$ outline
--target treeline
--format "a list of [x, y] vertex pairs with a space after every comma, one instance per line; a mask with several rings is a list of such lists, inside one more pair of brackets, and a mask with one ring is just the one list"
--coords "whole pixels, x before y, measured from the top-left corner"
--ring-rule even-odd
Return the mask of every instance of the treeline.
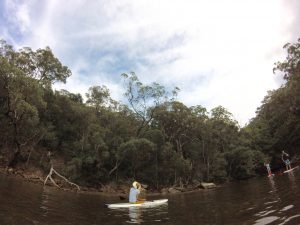
[[272, 163], [276, 168], [282, 166], [281, 155], [281, 151], [284, 150], [292, 156], [292, 163], [299, 164], [300, 142], [300, 39], [295, 43], [288, 43], [283, 47], [287, 50], [287, 55], [284, 61], [275, 63], [273, 71], [278, 76], [282, 76], [285, 82], [281, 87], [276, 90], [269, 91], [267, 95], [262, 102], [262, 105], [257, 109], [256, 116], [246, 128], [247, 132], [251, 134], [251, 141], [255, 147], [269, 156]]
[[54, 56], [50, 48], [34, 50], [29, 48], [15, 49], [2, 40], [0, 47], [0, 159], [3, 165], [10, 167], [29, 164], [48, 171], [50, 162], [46, 160], [49, 151], [54, 157], [63, 159], [63, 173], [72, 180], [82, 185], [98, 186], [113, 181], [120, 182], [136, 179], [157, 188], [172, 185], [186, 185], [196, 181], [222, 181], [248, 178], [264, 171], [263, 162], [270, 159], [274, 164], [279, 166], [281, 162], [276, 160], [283, 147], [295, 154], [300, 144], [300, 106], [299, 83], [300, 77], [299, 54], [300, 50], [299, 43], [286, 45], [288, 56], [285, 62], [277, 63], [275, 69], [283, 72], [286, 83], [280, 89], [270, 92], [257, 112], [257, 116], [245, 128], [240, 128], [230, 112], [220, 105], [208, 112], [204, 106], [188, 107], [176, 99], [179, 88], [169, 92], [164, 87], [156, 82], [145, 86], [134, 73], [122, 74], [126, 90], [124, 94], [128, 101], [126, 105], [111, 99], [109, 88], [102, 86], [92, 86], [87, 91], [85, 101], [80, 94], [71, 93], [65, 90], [54, 91], [51, 86], [56, 82], [65, 82], [72, 72]]

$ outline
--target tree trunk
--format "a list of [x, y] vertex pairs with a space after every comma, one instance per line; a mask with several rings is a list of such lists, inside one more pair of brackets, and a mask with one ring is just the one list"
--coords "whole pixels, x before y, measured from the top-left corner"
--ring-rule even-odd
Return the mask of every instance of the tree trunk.
[[158, 151], [156, 147], [156, 169], [155, 173], [156, 179], [156, 187], [158, 190]]
[[19, 144], [17, 143], [16, 142], [17, 147], [17, 151], [15, 152], [14, 153], [12, 159], [9, 161], [8, 166], [9, 167], [13, 167], [17, 164], [18, 160], [19, 157], [21, 152], [21, 148]]
[[210, 167], [209, 158], [207, 158], [207, 179], [209, 182], [210, 172]]
[[176, 140], [177, 151], [180, 155], [182, 159], [183, 157], [182, 145], [180, 141], [181, 140]]
[[17, 149], [15, 153], [14, 151], [13, 157], [10, 161], [9, 160], [8, 167], [13, 167], [17, 164], [19, 155], [20, 155], [21, 151], [21, 145], [18, 140], [17, 138], [18, 134], [18, 128], [17, 124], [14, 119], [10, 115], [9, 117], [13, 125], [14, 129], [14, 144], [15, 144]]
[[56, 171], [53, 167], [53, 165], [51, 165], [51, 168], [49, 173], [46, 178], [44, 182], [44, 186], [49, 178], [53, 184], [57, 187], [60, 188], [60, 186], [56, 184], [57, 183], [53, 180], [52, 176], [53, 172], [58, 176], [64, 180], [71, 185], [76, 186], [77, 189], [80, 190], [80, 188], [77, 184], [73, 183], [63, 176]]
[[26, 168], [28, 166], [31, 155], [32, 151], [32, 150], [31, 148], [26, 162]]
[[116, 170], [117, 170], [120, 164], [119, 163], [117, 159], [115, 166], [114, 167], [114, 168], [109, 171], [109, 176]]

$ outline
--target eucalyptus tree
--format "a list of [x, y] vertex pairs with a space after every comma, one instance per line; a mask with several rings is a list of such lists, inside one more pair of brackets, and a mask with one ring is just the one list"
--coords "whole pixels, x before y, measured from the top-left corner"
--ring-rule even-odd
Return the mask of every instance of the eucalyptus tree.
[[86, 103], [87, 106], [95, 109], [97, 117], [97, 123], [101, 124], [105, 133], [103, 139], [107, 145], [107, 149], [109, 153], [109, 158], [103, 163], [108, 172], [107, 173], [108, 177], [111, 177], [112, 174], [115, 174], [116, 182], [118, 179], [118, 169], [121, 163], [120, 159], [119, 154], [120, 145], [125, 142], [136, 136], [136, 130], [138, 126], [138, 123], [134, 114], [126, 105], [123, 105], [119, 102], [113, 100], [110, 96], [110, 92], [108, 88], [104, 86], [93, 86], [89, 88], [88, 93], [86, 93], [87, 100]]
[[291, 81], [295, 80], [295, 81], [299, 82], [300, 76], [300, 37], [296, 43], [289, 43], [285, 44], [283, 48], [286, 49], [287, 53], [286, 59], [282, 62], [279, 62], [275, 63], [275, 68], [273, 69], [274, 73], [275, 71], [279, 71], [283, 73], [284, 79], [287, 81]]
[[11, 143], [14, 147], [8, 165], [13, 166], [15, 165], [21, 153], [21, 148], [32, 143], [37, 139], [39, 139], [39, 130], [35, 128], [39, 122], [38, 109], [46, 106], [42, 98], [42, 90], [36, 80], [26, 76], [22, 68], [18, 67], [16, 61], [18, 58], [19, 54], [13, 50], [13, 48], [4, 42], [1, 42], [0, 69], [0, 90], [2, 102], [1, 107], [3, 125], [5, 124], [6, 133], [9, 134], [6, 138], [6, 143]]
[[[162, 105], [158, 107], [154, 117], [154, 124], [164, 133], [167, 142], [171, 144], [172, 148], [165, 148], [163, 156], [163, 163], [164, 167], [170, 168], [167, 170], [172, 172], [174, 179], [174, 183], [179, 183], [181, 186], [183, 181], [185, 183], [191, 179], [191, 174], [193, 167], [193, 157], [191, 157], [189, 145], [193, 140], [195, 136], [194, 133], [194, 128], [196, 123], [194, 118], [192, 114], [192, 110], [186, 106], [182, 103], [177, 101], [170, 101], [172, 102], [167, 102]], [[166, 165], [170, 164], [171, 166]]]
[[35, 51], [28, 47], [24, 47], [18, 51], [18, 55], [16, 59], [16, 65], [24, 72], [27, 77], [30, 77], [36, 80], [45, 87], [51, 87], [52, 83], [61, 82], [65, 83], [67, 78], [71, 76], [71, 72], [69, 68], [61, 63], [54, 55], [51, 49], [48, 46], [44, 49], [39, 49]]
[[106, 129], [101, 124], [94, 110], [76, 99], [74, 100], [73, 95], [65, 90], [57, 91], [51, 96], [47, 96], [48, 107], [42, 114], [43, 120], [51, 124], [51, 132], [43, 139], [41, 144], [50, 150], [55, 150], [55, 152], [64, 158], [67, 165], [66, 168], [66, 172], [71, 178], [79, 183], [98, 185], [101, 182], [105, 181], [107, 176], [107, 172], [104, 165], [109, 156], [108, 148], [105, 142]]
[[132, 139], [128, 141], [121, 144], [118, 152], [118, 156], [120, 160], [122, 168], [122, 172], [125, 177], [142, 180], [144, 181], [153, 183], [153, 170], [154, 164], [152, 163], [155, 158], [155, 148], [154, 144], [150, 141], [144, 138], [140, 138], [138, 139]]
[[159, 183], [163, 185], [166, 185], [181, 186], [190, 182], [191, 167], [191, 163], [189, 159], [185, 159], [177, 152], [176, 151], [171, 143], [168, 142], [167, 141], [163, 147], [161, 155], [162, 157], [162, 161], [160, 162], [159, 175]]
[[[20, 71], [16, 71], [7, 79], [1, 85], [0, 89], [4, 90], [4, 95], [1, 96], [4, 100], [2, 111], [2, 125], [6, 125], [4, 135], [7, 138], [5, 143], [11, 143], [15, 148], [10, 160], [9, 166], [14, 166], [16, 163], [21, 151], [22, 146], [27, 146], [34, 143], [41, 138], [40, 135], [40, 130], [37, 126], [39, 123], [38, 109], [45, 108], [45, 103], [42, 98], [42, 91], [36, 81], [24, 76]], [[1, 61], [1, 72], [5, 72], [6, 75], [12, 71], [11, 68], [6, 67], [10, 71], [2, 71], [6, 69]]]
[[191, 107], [192, 121], [193, 126], [191, 128], [191, 134], [190, 138], [191, 142], [187, 144], [185, 151], [188, 158], [191, 160], [193, 177], [197, 179], [206, 180], [209, 175], [209, 161], [207, 156], [210, 146], [210, 131], [208, 126], [209, 124], [209, 114], [206, 108], [200, 105]]
[[155, 121], [158, 125], [163, 131], [166, 135], [168, 141], [173, 144], [176, 150], [181, 157], [184, 158], [184, 146], [191, 141], [192, 138], [191, 135], [193, 124], [194, 123], [191, 112], [191, 109], [186, 106], [182, 103], [177, 101], [167, 102], [158, 108], [155, 114]]
[[214, 138], [216, 142], [218, 151], [222, 153], [226, 152], [226, 151], [230, 150], [231, 145], [235, 142], [236, 138], [238, 135], [239, 127], [237, 122], [233, 117], [232, 113], [231, 113], [225, 108], [221, 106], [220, 106], [213, 108], [210, 113], [211, 113], [211, 126]]
[[120, 152], [120, 145], [136, 137], [136, 130], [140, 123], [136, 119], [135, 114], [125, 105], [118, 104], [117, 108], [106, 108], [106, 110], [103, 110], [100, 119], [101, 124], [105, 126], [106, 133], [105, 134], [105, 143], [107, 144], [110, 155], [109, 161], [106, 161], [106, 167], [109, 171], [108, 176], [115, 175], [116, 180], [117, 182], [119, 177], [118, 174], [118, 169], [120, 165], [121, 161], [120, 155], [119, 150]]
[[154, 162], [155, 168], [155, 183], [157, 190], [159, 186], [159, 172], [161, 169], [161, 165], [163, 160], [164, 160], [162, 156], [163, 149], [166, 143], [165, 141], [165, 137], [162, 131], [158, 129], [149, 129], [149, 130], [145, 132], [144, 137], [145, 138], [149, 140], [154, 144], [155, 156]]
[[17, 162], [22, 150], [20, 149], [24, 146], [28, 146], [38, 142], [42, 137], [44, 128], [40, 127], [39, 115], [39, 111], [46, 107], [46, 104], [43, 98], [44, 90], [45, 87], [49, 87], [55, 82], [60, 81], [65, 82], [65, 80], [71, 73], [69, 69], [61, 64], [59, 60], [55, 58], [50, 48], [33, 51], [29, 48], [24, 48], [18, 51], [15, 51], [12, 46], [8, 45], [5, 41], [0, 41], [0, 56], [1, 70], [0, 75], [1, 85], [0, 90], [2, 102], [2, 119], [9, 121], [7, 130], [11, 135], [10, 139], [15, 148], [9, 163], [9, 166], [14, 166]]
[[233, 119], [232, 115], [228, 110], [221, 106], [219, 106], [212, 109], [209, 114], [209, 118], [204, 121], [206, 122], [202, 124], [204, 131], [201, 135], [202, 141], [202, 156], [203, 162], [205, 166], [206, 175], [204, 176], [206, 180], [210, 180], [214, 179], [221, 180], [225, 179], [227, 176], [226, 170], [227, 162], [225, 158], [224, 154], [232, 149], [238, 135], [238, 127], [237, 122]]
[[[286, 82], [283, 86], [281, 92], [277, 98], [278, 103], [275, 105], [282, 108], [280, 110], [282, 116], [280, 117], [281, 121], [278, 121], [281, 125], [276, 134], [277, 138], [282, 137], [282, 140], [280, 144], [282, 148], [287, 145], [296, 153], [298, 148], [300, 147], [299, 134], [300, 136], [300, 37], [296, 43], [288, 43], [283, 47], [286, 49], [287, 53], [286, 59], [281, 62], [277, 62], [275, 65], [274, 71], [278, 71], [282, 74]], [[284, 121], [284, 123], [281, 122]]]
[[281, 165], [280, 157], [280, 153], [284, 147], [285, 148], [292, 153], [297, 155], [300, 144], [299, 138], [300, 132], [300, 73], [300, 38], [297, 43], [288, 43], [283, 47], [286, 49], [287, 53], [286, 59], [281, 62], [276, 63], [273, 71], [279, 73], [277, 74], [283, 76], [284, 82], [281, 87], [276, 90], [269, 91], [267, 96], [264, 99], [261, 106], [257, 109], [257, 115], [249, 125], [251, 127], [256, 138], [255, 142], [260, 144], [261, 149], [267, 154], [271, 155], [276, 164]]
[[78, 103], [83, 104], [83, 98], [80, 93], [74, 94], [76, 93], [71, 93], [68, 91], [64, 89], [61, 89], [59, 92], [60, 94], [65, 96], [69, 98], [70, 100]]
[[98, 112], [100, 111], [100, 107], [108, 106], [112, 100], [110, 97], [110, 92], [108, 88], [104, 85], [102, 86], [93, 86], [89, 88], [88, 93], [86, 93], [87, 100], [86, 103], [91, 106], [95, 107], [96, 111]]
[[126, 89], [125, 95], [128, 101], [130, 108], [135, 112], [137, 119], [141, 122], [136, 132], [136, 136], [140, 137], [150, 124], [157, 109], [157, 107], [163, 103], [168, 101], [172, 99], [178, 94], [179, 88], [174, 88], [171, 95], [167, 92], [165, 87], [155, 82], [149, 85], [145, 85], [142, 83], [134, 72], [128, 73], [130, 74], [123, 73], [122, 76], [124, 78]]

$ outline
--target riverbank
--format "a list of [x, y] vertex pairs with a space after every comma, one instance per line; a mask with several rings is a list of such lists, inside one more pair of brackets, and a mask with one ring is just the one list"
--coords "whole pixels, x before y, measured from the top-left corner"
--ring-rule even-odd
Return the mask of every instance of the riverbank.
[[[117, 184], [113, 182], [103, 185], [98, 188], [92, 187], [80, 186], [80, 191], [75, 187], [70, 185], [62, 179], [53, 178], [58, 187], [54, 186], [52, 182], [48, 181], [45, 185], [52, 188], [56, 188], [63, 191], [68, 191], [80, 193], [84, 193], [97, 194], [109, 196], [119, 196], [121, 200], [123, 198], [127, 198], [129, 190], [131, 183], [123, 183]], [[181, 187], [176, 187], [174, 186], [170, 187], [166, 187], [159, 189], [153, 189], [149, 188], [147, 184], [143, 184], [143, 187], [147, 196], [152, 196], [166, 194], [173, 194], [195, 192], [200, 191], [206, 189], [220, 187], [212, 183], [208, 183], [194, 182], [194, 184], [189, 186]], [[2, 166], [0, 169], [0, 173], [5, 175], [10, 176], [17, 178], [22, 179], [28, 182], [35, 183], [39, 185], [43, 185], [47, 175], [46, 175], [40, 170], [32, 167], [27, 169], [21, 168], [6, 168]]]

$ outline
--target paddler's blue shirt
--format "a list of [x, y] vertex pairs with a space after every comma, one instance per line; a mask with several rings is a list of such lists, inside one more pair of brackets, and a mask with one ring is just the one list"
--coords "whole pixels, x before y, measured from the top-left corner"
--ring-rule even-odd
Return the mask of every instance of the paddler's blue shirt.
[[140, 190], [137, 189], [133, 187], [130, 189], [129, 197], [129, 201], [130, 203], [134, 203], [137, 202], [137, 195], [140, 194]]

